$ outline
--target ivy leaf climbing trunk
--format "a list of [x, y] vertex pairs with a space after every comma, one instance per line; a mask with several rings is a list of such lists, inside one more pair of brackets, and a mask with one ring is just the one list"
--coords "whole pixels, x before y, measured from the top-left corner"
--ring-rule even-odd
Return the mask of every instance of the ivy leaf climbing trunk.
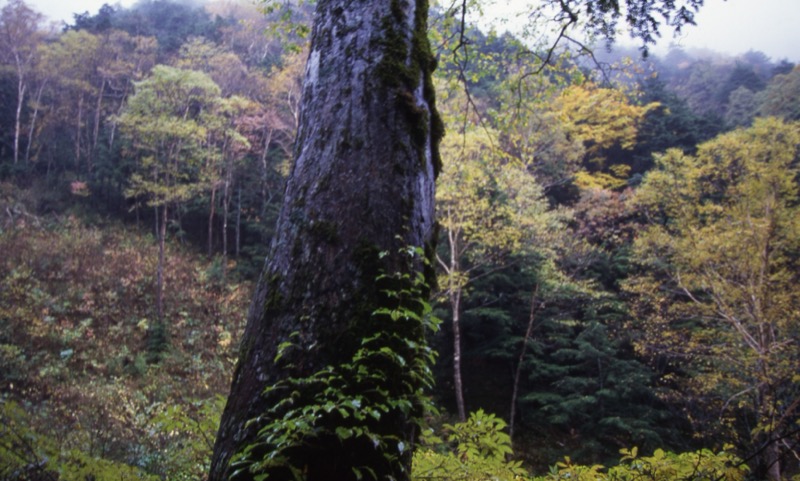
[[[321, 0], [317, 3], [305, 79], [295, 157], [271, 250], [252, 303], [228, 402], [223, 414], [212, 460], [210, 480], [247, 479], [274, 473], [277, 479], [355, 479], [365, 476], [380, 479], [407, 479], [414, 436], [413, 418], [420, 414], [419, 395], [424, 383], [415, 372], [420, 360], [406, 358], [422, 352], [416, 346], [424, 343], [419, 326], [394, 322], [401, 318], [421, 318], [424, 302], [412, 302], [404, 309], [397, 290], [404, 282], [433, 276], [425, 263], [402, 254], [414, 251], [432, 255], [434, 238], [434, 181], [439, 168], [438, 142], [443, 130], [436, 110], [430, 74], [435, 65], [426, 36], [427, 4], [426, 0], [375, 0], [368, 2]], [[369, 363], [370, 374], [341, 375], [372, 354], [379, 353], [384, 361]], [[308, 430], [302, 412], [320, 413]], [[388, 309], [401, 314], [380, 316], [374, 313]], [[409, 364], [405, 370], [391, 371], [399, 362]], [[394, 338], [409, 341], [389, 346]], [[373, 344], [385, 337], [387, 346]]]

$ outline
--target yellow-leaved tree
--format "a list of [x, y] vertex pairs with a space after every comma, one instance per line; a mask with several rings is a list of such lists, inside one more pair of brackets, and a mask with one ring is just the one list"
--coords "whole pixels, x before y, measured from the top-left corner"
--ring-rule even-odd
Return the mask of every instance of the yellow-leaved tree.
[[559, 213], [550, 211], [541, 187], [521, 163], [507, 160], [492, 146], [490, 131], [469, 128], [462, 136], [453, 135], [444, 139], [441, 147], [443, 157], [449, 161], [449, 167], [440, 176], [436, 195], [438, 220], [442, 233], [443, 243], [436, 258], [442, 273], [438, 283], [452, 313], [454, 384], [459, 419], [465, 422], [467, 413], [463, 393], [461, 370], [461, 326], [462, 302], [469, 284], [477, 278], [508, 267], [515, 255], [519, 255], [535, 238], [543, 238], [548, 231], [560, 229]]
[[609, 155], [610, 149], [631, 150], [635, 145], [639, 125], [648, 111], [658, 106], [657, 102], [639, 106], [630, 99], [624, 90], [616, 88], [604, 88], [590, 82], [579, 85], [572, 85], [563, 90], [555, 102], [562, 123], [569, 138], [582, 142], [585, 149], [583, 164], [585, 168], [576, 174], [576, 185], [585, 188], [617, 188], [625, 186], [629, 171], [629, 166], [615, 162]]
[[703, 436], [732, 440], [747, 454], [753, 455], [756, 475], [778, 481], [785, 456], [798, 456], [797, 427], [800, 404], [800, 290], [800, 195], [798, 191], [800, 123], [786, 123], [775, 118], [757, 120], [751, 128], [730, 132], [700, 146], [695, 157], [673, 149], [657, 158], [657, 169], [648, 174], [636, 197], [637, 204], [650, 223], [635, 242], [635, 251], [644, 272], [630, 279], [625, 289], [633, 296], [634, 324], [643, 334], [639, 348], [670, 366], [665, 379], [677, 386]]

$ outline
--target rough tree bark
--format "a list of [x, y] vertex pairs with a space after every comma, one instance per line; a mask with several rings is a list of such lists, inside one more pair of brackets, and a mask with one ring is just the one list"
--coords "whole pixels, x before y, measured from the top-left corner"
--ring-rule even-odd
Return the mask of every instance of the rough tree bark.
[[[379, 307], [376, 277], [382, 272], [408, 271], [410, 265], [397, 253], [404, 246], [434, 247], [434, 183], [439, 164], [438, 143], [443, 128], [436, 112], [430, 73], [435, 68], [426, 33], [427, 0], [319, 0], [317, 5], [305, 78], [295, 156], [270, 253], [252, 303], [228, 402], [222, 417], [212, 460], [210, 481], [226, 480], [231, 474], [230, 459], [253, 440], [256, 432], [245, 424], [277, 401], [262, 394], [265, 388], [288, 376], [307, 376], [325, 367], [349, 361], [361, 341], [361, 334], [352, 327]], [[325, 446], [315, 446], [304, 459], [306, 479], [349, 479], [353, 475], [344, 459], [330, 459]], [[291, 339], [303, 348], [292, 351], [284, 369], [273, 363], [279, 345]], [[407, 447], [413, 445], [414, 433], [407, 420], [394, 419], [392, 428]], [[408, 479], [407, 471], [392, 474], [397, 480]], [[420, 263], [412, 269], [425, 270]]]

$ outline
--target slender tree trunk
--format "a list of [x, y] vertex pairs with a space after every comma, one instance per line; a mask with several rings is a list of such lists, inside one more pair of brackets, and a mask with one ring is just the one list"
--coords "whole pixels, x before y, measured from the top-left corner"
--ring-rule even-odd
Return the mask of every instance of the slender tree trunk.
[[113, 147], [117, 125], [116, 122], [111, 122], [109, 137], [108, 145], [109, 151], [111, 151]]
[[13, 148], [14, 164], [18, 164], [19, 154], [19, 143], [21, 132], [21, 123], [22, 109], [24, 102], [25, 93], [27, 87], [21, 74], [20, 75], [18, 81], [18, 94], [15, 118], [14, 147]]
[[[83, 113], [83, 104], [84, 98], [83, 94], [81, 94], [78, 101], [78, 109], [76, 121], [75, 144], [75, 160], [76, 170], [80, 171], [79, 170], [80, 163], [81, 157], [81, 139], [82, 131], [81, 124]], [[87, 171], [91, 171], [90, 166], [87, 166]]]
[[230, 197], [230, 169], [226, 168], [223, 195], [223, 213], [222, 236], [222, 264], [223, 282], [225, 282], [227, 273], [228, 245], [228, 226]]
[[[289, 377], [307, 377], [326, 367], [351, 362], [362, 341], [361, 326], [368, 326], [382, 300], [375, 280], [382, 273], [408, 272], [407, 258], [400, 254], [401, 247], [423, 246], [432, 254], [434, 238], [434, 184], [441, 124], [435, 110], [430, 74], [433, 63], [426, 37], [427, 1], [379, 0], [355, 3], [348, 0], [319, 0], [317, 5], [305, 81], [295, 156], [270, 254], [252, 303], [228, 402], [223, 414], [211, 464], [210, 481], [227, 480], [232, 471], [228, 461], [256, 438], [257, 423], [247, 424], [283, 399], [283, 394], [263, 394], [265, 388]], [[372, 446], [365, 452], [344, 451], [339, 437], [309, 440], [291, 456], [290, 462], [299, 463], [307, 481], [356, 479], [352, 466], [364, 465], [376, 468], [379, 479], [407, 480], [415, 434], [409, 415], [394, 410], [380, 418], [380, 429], [397, 437], [407, 448]], [[383, 449], [391, 449], [405, 467], [386, 472]], [[303, 348], [286, 351], [279, 366], [273, 362], [280, 344], [297, 340]], [[432, 271], [425, 269], [425, 275], [432, 279]], [[419, 263], [413, 269], [423, 271]]]
[[[117, 128], [117, 122], [110, 120], [110, 129], [108, 142], [108, 146], [109, 152], [112, 152]], [[121, 96], [121, 99], [119, 107], [117, 111], [117, 115], [120, 115], [123, 111], [126, 105], [126, 101], [128, 96], [128, 89], [127, 85]]]
[[158, 226], [158, 237], [159, 253], [157, 271], [157, 293], [156, 298], [158, 323], [163, 323], [163, 301], [164, 293], [165, 247], [166, 230], [168, 210], [166, 203], [162, 206], [160, 220], [157, 216], [156, 222]]
[[[264, 142], [264, 149], [260, 158], [261, 162], [261, 222], [266, 222], [268, 206], [272, 199], [272, 195], [269, 189], [269, 181], [268, 156], [269, 148], [273, 134], [273, 129], [269, 128], [266, 131]], [[262, 231], [262, 237], [265, 242], [269, 239], [264, 230]]]
[[459, 420], [462, 422], [466, 421], [466, 409], [464, 395], [462, 370], [461, 329], [461, 305], [463, 290], [459, 257], [459, 234], [450, 228], [448, 232], [448, 245], [450, 257], [449, 264], [441, 263], [447, 271], [449, 282], [448, 291], [452, 317], [453, 349], [453, 370], [454, 392]]
[[216, 202], [216, 185], [212, 185], [210, 203], [209, 209], [208, 228], [208, 257], [211, 258], [213, 254], [213, 228], [215, 212]]
[[[758, 426], [771, 426], [766, 431], [755, 437], [757, 445], [764, 444], [763, 453], [759, 455], [769, 481], [782, 481], [780, 434], [780, 421], [776, 422], [777, 418], [773, 404], [775, 402], [772, 398], [769, 384], [765, 382], [758, 387], [756, 402], [754, 408], [758, 418]], [[762, 354], [758, 363], [759, 377], [764, 380], [771, 379], [765, 358], [766, 356]]]
[[27, 164], [30, 159], [30, 152], [32, 147], [39, 107], [44, 88], [46, 84], [46, 80], [41, 83], [41, 84], [37, 90], [35, 106], [31, 118], [30, 130], [28, 138], [25, 155], [25, 163]]
[[237, 189], [237, 205], [236, 216], [235, 239], [235, 257], [238, 259], [240, 255], [241, 235], [241, 218], [242, 196], [242, 189], [240, 184]]
[[96, 152], [98, 141], [101, 121], [102, 101], [104, 96], [106, 84], [106, 80], [104, 77], [101, 81], [101, 86], [98, 95], [97, 103], [95, 107], [94, 123], [93, 127], [91, 148], [89, 153], [90, 163], [92, 163]]
[[462, 295], [462, 289], [460, 286], [455, 288], [451, 295], [452, 322], [453, 338], [453, 358], [454, 386], [458, 416], [461, 422], [466, 421], [466, 410], [464, 397], [462, 371], [461, 333], [460, 328], [461, 299]]
[[770, 481], [782, 481], [781, 456], [781, 451], [778, 439], [775, 439], [776, 436], [771, 436], [769, 441], [770, 443], [766, 450], [766, 456], [768, 474]]
[[538, 297], [539, 287], [538, 282], [531, 295], [529, 315], [528, 325], [523, 339], [521, 348], [514, 377], [510, 407], [509, 424], [509, 435], [513, 444], [513, 437], [515, 428], [516, 406], [517, 402], [522, 369], [525, 356], [527, 351], [528, 343], [532, 336], [535, 325], [536, 306]]

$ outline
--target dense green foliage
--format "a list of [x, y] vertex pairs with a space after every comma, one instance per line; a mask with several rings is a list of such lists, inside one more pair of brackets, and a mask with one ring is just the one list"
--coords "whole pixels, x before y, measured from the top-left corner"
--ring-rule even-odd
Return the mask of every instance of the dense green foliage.
[[587, 466], [573, 464], [569, 458], [556, 464], [546, 476], [533, 479], [537, 481], [575, 480], [580, 481], [664, 481], [670, 480], [713, 481], [743, 481], [748, 471], [742, 466], [741, 460], [731, 453], [724, 451], [716, 453], [706, 450], [678, 454], [657, 449], [652, 456], [638, 456], [638, 449], [621, 450], [622, 457], [619, 464], [606, 470], [600, 465]]
[[461, 480], [466, 481], [488, 479], [517, 480], [527, 478], [527, 473], [519, 461], [508, 461], [506, 457], [512, 453], [510, 437], [504, 431], [507, 426], [505, 422], [493, 415], [480, 410], [472, 413], [466, 421], [452, 425], [444, 425], [443, 429], [446, 434], [446, 442], [430, 429], [423, 434], [421, 447], [415, 452], [412, 480], [438, 479]]
[[[430, 33], [441, 63], [434, 79], [446, 128], [436, 203], [441, 235], [436, 260], [439, 281], [428, 306], [417, 279], [379, 278], [389, 307], [376, 312], [350, 362], [271, 387], [271, 395], [288, 394], [259, 420], [260, 441], [238, 457], [241, 469], [263, 476], [272, 468], [303, 469], [292, 454], [295, 446], [327, 436], [341, 440], [341, 455], [357, 467], [360, 450], [381, 447], [387, 466], [414, 452], [412, 479], [597, 480], [761, 480], [800, 477], [800, 297], [799, 161], [800, 69], [752, 51], [734, 58], [674, 49], [662, 58], [623, 60], [620, 50], [595, 56], [614, 67], [600, 75], [577, 52], [557, 51], [545, 67], [542, 52], [518, 39], [468, 28], [466, 49], [458, 33], [457, 14], [442, 10], [433, 15]], [[304, 64], [302, 27], [287, 27], [282, 5], [264, 13], [249, 5], [221, 1], [201, 7], [161, 0], [82, 13], [65, 32], [47, 32], [36, 12], [16, 0], [4, 5], [0, 25], [17, 24], [23, 35], [0, 38], [0, 480], [202, 479], [205, 474], [254, 279], [264, 262], [291, 157]], [[419, 446], [400, 446], [378, 427], [397, 410], [413, 410], [422, 433]], [[617, 15], [614, 8], [598, 11], [593, 27], [602, 31]], [[406, 375], [436, 386], [428, 392], [403, 390]], [[431, 311], [444, 321], [436, 334], [421, 329]], [[434, 355], [419, 338], [427, 335], [439, 356], [430, 373], [427, 366]], [[423, 411], [423, 399], [430, 394], [441, 413]], [[291, 11], [302, 21], [309, 11], [305, 3]], [[352, 477], [381, 477], [363, 466]], [[292, 406], [298, 398], [314, 401], [302, 411]], [[25, 61], [17, 64], [7, 52], [22, 52]], [[306, 349], [300, 340], [281, 349]]]

